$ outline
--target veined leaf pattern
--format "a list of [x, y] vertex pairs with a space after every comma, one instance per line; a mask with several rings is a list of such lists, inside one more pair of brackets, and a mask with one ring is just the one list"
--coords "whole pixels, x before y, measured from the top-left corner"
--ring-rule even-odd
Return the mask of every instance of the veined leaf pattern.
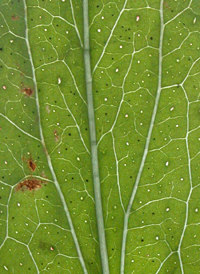
[[200, 30], [200, 5], [198, 0], [149, 0], [100, 1], [44, 0], [2, 0], [0, 4], [0, 84], [1, 95], [0, 104], [0, 226], [0, 273], [104, 273], [162, 274], [166, 273], [187, 274], [200, 272], [199, 205], [199, 117]]

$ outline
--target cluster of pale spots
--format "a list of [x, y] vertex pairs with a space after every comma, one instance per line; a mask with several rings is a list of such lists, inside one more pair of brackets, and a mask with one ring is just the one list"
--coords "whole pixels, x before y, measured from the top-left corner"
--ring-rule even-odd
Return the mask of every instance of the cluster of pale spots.
[[[197, 0], [150, 0], [98, 1], [89, 1], [90, 35], [90, 46], [96, 126], [104, 220], [110, 273], [196, 273], [199, 269], [200, 242], [198, 234], [200, 220], [199, 213], [199, 143], [200, 139], [199, 114], [200, 105], [199, 96], [200, 55], [198, 42], [200, 38], [200, 6]], [[0, 190], [0, 273], [102, 273], [95, 213], [95, 202], [93, 192], [91, 159], [83, 55], [82, 1], [64, 0], [2, 0], [0, 4]]]

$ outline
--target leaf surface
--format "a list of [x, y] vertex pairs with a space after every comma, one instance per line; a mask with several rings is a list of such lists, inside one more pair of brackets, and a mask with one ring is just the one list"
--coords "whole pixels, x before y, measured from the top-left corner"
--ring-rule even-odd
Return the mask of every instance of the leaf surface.
[[199, 112], [200, 34], [200, 5], [197, 0], [139, 1], [132, 0], [116, 1], [87, 1], [57, 0], [53, 1], [27, 0], [10, 1], [2, 0], [0, 4], [0, 204], [1, 225], [0, 240], [0, 273], [104, 273], [134, 273], [138, 274], [195, 273], [200, 272], [199, 249], [199, 191]]

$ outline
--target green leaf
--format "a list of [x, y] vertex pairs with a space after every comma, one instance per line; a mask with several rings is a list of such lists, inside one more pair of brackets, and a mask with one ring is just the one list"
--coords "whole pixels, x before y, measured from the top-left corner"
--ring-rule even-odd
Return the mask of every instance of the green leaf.
[[198, 0], [106, 1], [38, 0], [2, 0], [0, 4], [0, 189], [0, 273], [82, 273], [86, 274], [107, 273], [163, 274], [167, 273], [186, 274], [198, 273], [200, 269], [199, 207], [200, 179], [199, 171], [200, 111], [200, 75], [200, 5]]

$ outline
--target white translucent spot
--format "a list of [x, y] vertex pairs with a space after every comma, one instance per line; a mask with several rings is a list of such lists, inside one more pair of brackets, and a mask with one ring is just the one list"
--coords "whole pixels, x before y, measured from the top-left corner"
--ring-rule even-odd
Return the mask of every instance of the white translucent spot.
[[134, 262], [134, 260], [131, 260], [131, 262]]
[[121, 45], [118, 47], [123, 48], [123, 46]]
[[7, 165], [7, 161], [3, 162]]
[[179, 127], [178, 123], [176, 126], [177, 127]]
[[109, 99], [105, 98], [104, 97], [104, 101], [107, 101]]
[[20, 206], [20, 203], [17, 203], [17, 206]]
[[120, 70], [118, 69], [114, 70], [117, 72]]
[[85, 198], [82, 197], [79, 199], [83, 200]]
[[140, 63], [140, 60], [136, 61], [139, 63]]
[[172, 107], [171, 106], [170, 111], [173, 111], [174, 109], [174, 107]]
[[193, 24], [197, 23], [196, 22], [196, 16], [193, 21]]
[[13, 43], [15, 41], [11, 40], [10, 39], [10, 43]]
[[178, 59], [175, 61], [180, 62], [180, 60]]
[[4, 269], [8, 271], [8, 269], [4, 264]]
[[44, 29], [44, 31], [47, 31], [47, 29]]
[[77, 157], [77, 161], [80, 161], [80, 159], [81, 158]]
[[3, 86], [3, 89], [6, 90], [6, 86]]
[[85, 223], [87, 223], [87, 220], [85, 220]]
[[66, 35], [67, 34], [70, 32], [66, 31]]
[[101, 19], [104, 19], [104, 16], [102, 16]]
[[150, 189], [146, 190], [149, 192], [150, 192]]
[[170, 209], [168, 208], [166, 208], [167, 213]]
[[58, 77], [58, 84], [61, 84], [61, 79], [62, 78]]
[[126, 119], [128, 116], [128, 114], [125, 114]]
[[195, 212], [198, 212], [198, 208], [197, 209], [196, 207]]
[[126, 142], [126, 145], [129, 145], [129, 142]]
[[137, 22], [141, 19], [140, 18], [139, 16], [136, 16], [136, 20]]
[[165, 165], [168, 166], [169, 166], [169, 162], [167, 161]]
[[156, 240], [159, 240], [159, 238], [160, 237], [156, 236]]
[[101, 32], [101, 29], [98, 29], [98, 32]]

